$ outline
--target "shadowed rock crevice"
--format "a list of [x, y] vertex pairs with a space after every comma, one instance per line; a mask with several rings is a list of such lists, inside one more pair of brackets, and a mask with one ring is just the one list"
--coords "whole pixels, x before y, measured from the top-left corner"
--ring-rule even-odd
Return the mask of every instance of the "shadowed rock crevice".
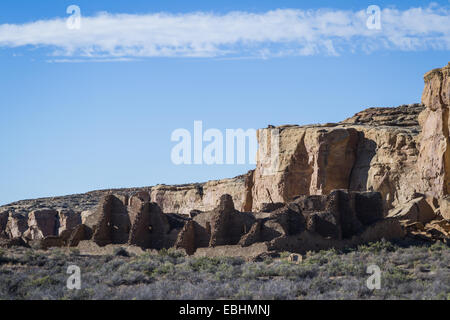
[[363, 191], [367, 190], [369, 176], [369, 172], [371, 165], [372, 160], [376, 154], [377, 145], [375, 141], [366, 138], [364, 132], [359, 131], [358, 134], [359, 135], [355, 163], [352, 169], [350, 176], [349, 184], [348, 189], [358, 191]]

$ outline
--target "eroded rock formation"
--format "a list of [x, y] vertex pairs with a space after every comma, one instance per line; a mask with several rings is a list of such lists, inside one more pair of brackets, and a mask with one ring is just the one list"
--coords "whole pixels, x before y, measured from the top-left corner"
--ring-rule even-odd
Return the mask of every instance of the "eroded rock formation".
[[289, 125], [258, 130], [257, 135], [259, 146], [256, 169], [236, 178], [186, 185], [95, 191], [83, 195], [23, 201], [0, 208], [0, 237], [11, 239], [12, 243], [34, 243], [44, 248], [51, 246], [76, 246], [89, 240], [97, 246], [126, 244], [148, 249], [181, 248], [190, 254], [205, 255], [220, 252], [239, 252], [252, 255], [273, 250], [298, 252], [333, 247], [343, 247], [380, 239], [402, 237], [407, 234], [430, 240], [450, 238], [450, 142], [449, 138], [450, 64], [444, 68], [432, 70], [424, 76], [425, 86], [421, 104], [406, 105], [395, 108], [372, 108], [364, 110], [340, 123], [302, 126]]
[[[260, 210], [263, 203], [280, 202], [286, 202], [292, 200], [294, 196], [309, 194], [328, 194], [331, 190], [348, 188], [350, 175], [356, 158], [358, 135], [357, 131], [352, 128], [332, 127], [292, 127], [285, 127], [262, 129], [258, 131], [258, 139], [260, 144], [271, 144], [266, 148], [260, 148], [260, 150], [267, 150], [267, 153], [259, 151], [257, 165], [254, 175], [254, 186], [252, 192], [252, 207], [254, 211]], [[271, 137], [273, 131], [277, 132], [279, 141], [279, 152], [274, 159], [265, 159], [274, 152], [269, 148], [274, 144], [265, 137]]]
[[423, 92], [422, 101], [426, 108], [419, 117], [419, 121], [422, 129], [420, 136], [419, 155], [417, 166], [417, 170], [420, 175], [422, 184], [421, 191], [426, 194], [436, 197], [441, 197], [447, 195], [450, 190], [450, 149], [449, 130], [450, 126], [449, 119], [450, 91], [450, 62], [449, 65], [441, 69], [436, 69], [429, 72], [425, 75], [425, 87]]

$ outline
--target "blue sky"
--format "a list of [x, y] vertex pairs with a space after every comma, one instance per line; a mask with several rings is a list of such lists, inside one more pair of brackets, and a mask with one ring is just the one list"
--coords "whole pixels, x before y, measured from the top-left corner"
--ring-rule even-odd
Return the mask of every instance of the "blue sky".
[[[382, 107], [419, 102], [423, 86], [423, 74], [430, 69], [443, 66], [449, 61], [449, 1], [402, 1], [197, 1], [40, 1], [0, 1], [0, 205], [22, 199], [84, 192], [96, 189], [196, 182], [235, 176], [252, 169], [252, 165], [173, 165], [170, 156], [174, 143], [170, 141], [171, 134], [177, 127], [192, 130], [194, 120], [202, 120], [204, 128], [235, 129], [261, 128], [268, 125], [299, 124], [340, 121], [367, 107]], [[381, 7], [382, 29], [376, 33], [361, 29], [361, 16], [372, 3]], [[82, 26], [78, 33], [66, 33], [63, 23], [67, 17], [66, 8], [74, 3], [81, 8]], [[148, 30], [134, 31], [143, 24], [159, 33], [146, 36]], [[299, 16], [309, 11], [305, 26]], [[305, 31], [312, 27], [313, 36]], [[198, 26], [200, 19], [206, 27]]]

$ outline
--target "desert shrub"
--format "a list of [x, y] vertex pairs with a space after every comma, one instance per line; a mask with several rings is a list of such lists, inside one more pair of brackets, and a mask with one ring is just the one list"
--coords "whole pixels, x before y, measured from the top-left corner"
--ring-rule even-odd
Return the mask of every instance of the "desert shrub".
[[435, 251], [440, 252], [445, 250], [448, 249], [448, 246], [441, 241], [438, 241], [436, 242], [430, 246], [429, 250], [431, 251]]
[[184, 252], [180, 250], [177, 250], [173, 248], [168, 248], [170, 249], [164, 249], [160, 250], [158, 254], [161, 256], [165, 256], [170, 257], [176, 259], [186, 256]]
[[74, 256], [80, 255], [80, 250], [77, 248], [75, 248], [71, 247], [70, 250], [70, 255], [76, 255]]
[[229, 262], [225, 259], [221, 258], [200, 257], [200, 258], [190, 260], [189, 265], [192, 271], [197, 272], [204, 272], [215, 273], [219, 267], [223, 264], [227, 264]]
[[[284, 259], [269, 259], [259, 262], [246, 262], [242, 259], [220, 257], [212, 258], [188, 257], [176, 250], [166, 250], [159, 253], [147, 253], [137, 256], [110, 255], [106, 256], [83, 256], [61, 250], [37, 251], [22, 248], [4, 249], [1, 256], [8, 261], [0, 264], [0, 299], [61, 299], [65, 300], [108, 299], [330, 299], [450, 299], [450, 248], [443, 243], [414, 245], [396, 244], [382, 241], [351, 249], [341, 250], [327, 250], [307, 253], [303, 262], [296, 264], [289, 263]], [[72, 264], [81, 268], [82, 290], [70, 290], [66, 289], [67, 266]], [[369, 264], [376, 264], [381, 270], [381, 290], [369, 290], [366, 285], [368, 275], [365, 270]]]
[[116, 256], [126, 257], [130, 257], [130, 255], [128, 251], [124, 248], [122, 247], [118, 247], [113, 250], [113, 255]]
[[358, 246], [358, 251], [361, 252], [377, 253], [386, 252], [391, 252], [395, 251], [395, 247], [393, 243], [385, 240], [384, 239], [382, 240], [377, 242], [373, 242], [368, 244]]

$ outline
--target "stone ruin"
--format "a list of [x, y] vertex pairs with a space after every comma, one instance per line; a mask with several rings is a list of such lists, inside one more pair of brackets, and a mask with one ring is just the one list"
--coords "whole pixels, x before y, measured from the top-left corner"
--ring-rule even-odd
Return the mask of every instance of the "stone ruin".
[[188, 185], [97, 191], [83, 195], [25, 201], [0, 207], [0, 235], [3, 245], [22, 244], [46, 248], [54, 246], [77, 246], [87, 240], [101, 247], [112, 244], [136, 246], [145, 249], [178, 248], [195, 255], [238, 255], [254, 257], [272, 252], [287, 251], [297, 253], [333, 247], [341, 248], [381, 239], [395, 239], [409, 237], [430, 241], [441, 240], [448, 243], [450, 236], [450, 139], [449, 134], [450, 64], [444, 68], [432, 70], [425, 75], [425, 86], [421, 104], [406, 105], [395, 108], [369, 108], [342, 122], [322, 125], [269, 127], [258, 131], [259, 143], [275, 128], [279, 133], [279, 156], [277, 168], [272, 174], [265, 174], [266, 155], [259, 151], [256, 169], [236, 178]]

